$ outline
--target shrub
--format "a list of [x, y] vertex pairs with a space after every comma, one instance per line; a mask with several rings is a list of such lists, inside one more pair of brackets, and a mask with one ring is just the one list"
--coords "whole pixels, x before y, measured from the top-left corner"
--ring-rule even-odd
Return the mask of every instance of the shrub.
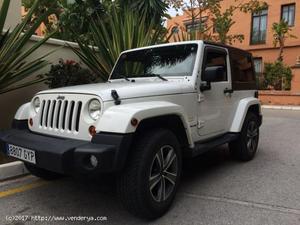
[[283, 64], [283, 62], [279, 61], [277, 61], [273, 63], [266, 63], [265, 66], [265, 78], [266, 82], [276, 90], [290, 90], [291, 86], [292, 75], [292, 71], [291, 68]]
[[72, 60], [67, 60], [65, 61], [61, 59], [57, 65], [52, 65], [50, 70], [49, 73], [42, 75], [43, 76], [41, 77], [45, 79], [45, 84], [50, 88], [56, 88], [68, 86], [69, 86], [92, 83], [97, 82], [97, 79], [95, 75], [91, 73], [89, 69], [82, 68], [80, 64]]
[[268, 88], [268, 84], [263, 74], [256, 74], [256, 78], [257, 86], [259, 90], [267, 90]]

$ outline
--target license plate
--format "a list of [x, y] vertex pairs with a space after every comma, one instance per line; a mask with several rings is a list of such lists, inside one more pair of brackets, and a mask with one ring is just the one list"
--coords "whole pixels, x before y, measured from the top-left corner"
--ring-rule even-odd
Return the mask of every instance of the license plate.
[[36, 164], [35, 151], [21, 147], [10, 144], [7, 144], [7, 154], [10, 156], [26, 161], [31, 163]]

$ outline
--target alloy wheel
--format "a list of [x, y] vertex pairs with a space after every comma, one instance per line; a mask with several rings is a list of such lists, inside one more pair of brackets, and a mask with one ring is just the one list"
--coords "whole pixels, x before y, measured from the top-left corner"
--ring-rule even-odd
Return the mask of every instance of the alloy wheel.
[[164, 145], [166, 146], [161, 147], [159, 151], [155, 155], [150, 168], [149, 184], [150, 192], [153, 199], [157, 202], [162, 202], [169, 198], [175, 189], [178, 173], [178, 161], [176, 153], [173, 147], [168, 145]]
[[247, 147], [250, 152], [255, 152], [258, 144], [258, 127], [256, 122], [254, 121], [250, 121], [249, 125], [248, 123], [247, 136]]

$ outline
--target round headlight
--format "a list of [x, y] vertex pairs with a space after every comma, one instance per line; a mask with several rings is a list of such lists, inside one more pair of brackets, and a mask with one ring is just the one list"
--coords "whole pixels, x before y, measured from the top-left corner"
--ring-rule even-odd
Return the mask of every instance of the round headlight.
[[40, 101], [39, 97], [36, 97], [33, 101], [33, 107], [36, 113], [38, 113], [38, 112], [40, 109]]
[[99, 100], [95, 99], [94, 99], [89, 102], [89, 104], [88, 109], [90, 117], [94, 120], [98, 120], [100, 116], [101, 110], [101, 104]]

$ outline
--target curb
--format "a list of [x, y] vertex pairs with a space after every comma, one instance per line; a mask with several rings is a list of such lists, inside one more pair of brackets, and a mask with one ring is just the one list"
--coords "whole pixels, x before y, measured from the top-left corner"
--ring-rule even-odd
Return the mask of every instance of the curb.
[[15, 161], [15, 162], [8, 163], [0, 165], [0, 181], [15, 177], [28, 174], [29, 173], [25, 167], [23, 162], [19, 161]]
[[288, 106], [272, 105], [262, 105], [262, 108], [265, 109], [270, 109], [285, 110], [291, 110], [300, 111], [300, 106]]

